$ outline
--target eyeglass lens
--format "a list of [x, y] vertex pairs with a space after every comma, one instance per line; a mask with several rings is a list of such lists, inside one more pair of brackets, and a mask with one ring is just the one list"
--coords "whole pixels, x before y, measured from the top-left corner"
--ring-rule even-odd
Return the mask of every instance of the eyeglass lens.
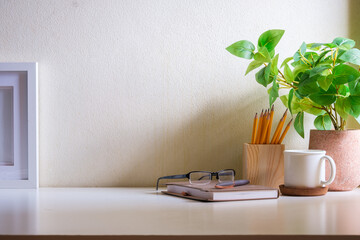
[[211, 182], [211, 173], [207, 172], [203, 172], [199, 171], [200, 172], [194, 172], [190, 173], [189, 178], [189, 182], [192, 184], [207, 184]]
[[232, 170], [223, 170], [218, 172], [218, 181], [221, 182], [233, 182], [234, 180], [234, 171]]

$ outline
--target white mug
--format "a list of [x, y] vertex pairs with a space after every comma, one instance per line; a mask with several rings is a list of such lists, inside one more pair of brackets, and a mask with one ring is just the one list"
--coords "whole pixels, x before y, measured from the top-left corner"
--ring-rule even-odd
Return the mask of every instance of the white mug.
[[[336, 173], [336, 166], [334, 160], [330, 156], [324, 155], [327, 153], [323, 150], [284, 150], [284, 175], [285, 179], [284, 185], [287, 187], [310, 188], [323, 187], [330, 184], [334, 181]], [[325, 179], [325, 160], [329, 161], [331, 168], [331, 175], [327, 181]]]

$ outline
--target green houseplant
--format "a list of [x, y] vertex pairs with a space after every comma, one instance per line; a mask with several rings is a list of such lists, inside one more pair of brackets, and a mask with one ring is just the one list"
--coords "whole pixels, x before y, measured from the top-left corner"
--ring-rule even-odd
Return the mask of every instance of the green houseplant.
[[[317, 130], [310, 130], [309, 149], [323, 149], [335, 160], [337, 171], [335, 181], [330, 185], [329, 190], [342, 191], [351, 190], [359, 186], [360, 182], [360, 130], [345, 130], [346, 120], [351, 115], [360, 123], [360, 49], [354, 48], [355, 41], [345, 38], [337, 37], [330, 43], [302, 43], [299, 49], [291, 56], [286, 58], [279, 65], [279, 54], [275, 53], [275, 48], [284, 34], [284, 30], [273, 29], [267, 31], [260, 35], [256, 46], [248, 40], [242, 40], [235, 43], [226, 48], [232, 55], [251, 60], [245, 74], [257, 69], [255, 76], [257, 82], [267, 88], [270, 106], [279, 98], [295, 117], [294, 127], [300, 136], [304, 137], [304, 112], [317, 116], [313, 122]], [[285, 88], [286, 94], [280, 95], [284, 90], [278, 91]]]
[[[268, 89], [269, 99], [270, 106], [279, 97], [285, 106], [290, 110], [291, 114], [296, 114], [294, 125], [297, 132], [304, 138], [304, 112], [315, 115], [316, 117], [314, 123], [315, 127], [320, 130], [330, 130], [332, 125], [335, 130], [344, 130], [349, 114], [353, 116], [360, 122], [360, 74], [359, 70], [360, 60], [360, 50], [354, 47], [356, 41], [345, 38], [336, 38], [330, 43], [311, 43], [307, 44], [303, 42], [298, 50], [291, 56], [286, 58], [279, 67], [279, 54], [275, 54], [275, 48], [286, 31], [274, 29], [275, 30], [269, 30], [261, 34], [258, 40], [256, 49], [254, 44], [247, 40], [242, 40], [235, 43], [225, 49], [236, 56], [247, 59], [252, 60], [248, 66], [245, 75], [255, 69], [259, 69], [255, 75], [256, 81]], [[279, 89], [288, 89], [287, 94], [279, 96]]]

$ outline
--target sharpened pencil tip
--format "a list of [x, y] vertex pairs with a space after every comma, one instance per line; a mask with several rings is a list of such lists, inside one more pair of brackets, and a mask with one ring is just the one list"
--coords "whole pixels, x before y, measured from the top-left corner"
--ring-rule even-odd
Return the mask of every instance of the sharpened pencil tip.
[[286, 109], [283, 115], [284, 118], [287, 114], [288, 110], [289, 109]]

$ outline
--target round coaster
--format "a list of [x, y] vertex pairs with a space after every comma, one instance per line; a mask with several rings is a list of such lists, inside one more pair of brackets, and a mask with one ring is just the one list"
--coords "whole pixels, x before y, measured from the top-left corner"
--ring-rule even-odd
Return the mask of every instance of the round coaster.
[[303, 188], [287, 187], [283, 185], [280, 185], [279, 188], [282, 195], [295, 196], [320, 196], [325, 195], [328, 191], [328, 186], [315, 188]]

